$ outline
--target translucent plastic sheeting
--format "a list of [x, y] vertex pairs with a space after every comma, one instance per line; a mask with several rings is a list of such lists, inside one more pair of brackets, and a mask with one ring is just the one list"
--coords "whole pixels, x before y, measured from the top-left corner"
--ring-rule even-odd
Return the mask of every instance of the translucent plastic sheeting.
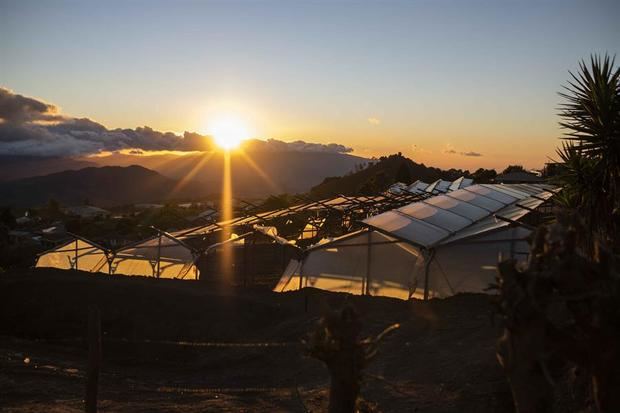
[[[515, 205], [511, 205], [499, 211], [495, 214], [487, 217], [442, 241], [442, 244], [447, 244], [496, 230], [500, 228], [509, 226], [512, 224], [506, 220], [518, 221], [530, 212], [529, 210]], [[544, 201], [528, 199], [520, 202], [528, 206], [528, 208], [534, 209], [544, 202]], [[498, 216], [504, 218], [506, 219], [497, 218]]]
[[445, 195], [458, 200], [478, 207], [484, 209], [489, 212], [493, 212], [498, 210], [505, 206], [506, 204], [490, 198], [478, 195], [474, 192], [469, 191], [465, 188]]
[[488, 211], [477, 206], [465, 202], [461, 202], [454, 198], [446, 195], [439, 195], [424, 201], [426, 203], [452, 212], [467, 218], [472, 221], [478, 220], [488, 215]]
[[487, 186], [479, 185], [475, 185], [462, 190], [474, 193], [480, 196], [489, 198], [497, 201], [505, 205], [512, 203], [519, 199], [523, 197], [519, 197], [508, 195], [500, 191], [491, 189]]
[[360, 231], [351, 236], [343, 237], [323, 246], [310, 250], [302, 264], [291, 261], [274, 291], [286, 291], [295, 290], [301, 287], [312, 287], [331, 291], [363, 294], [367, 291], [370, 295], [387, 296], [408, 299], [415, 286], [415, 276], [419, 269], [420, 255], [417, 249], [386, 235], [373, 231]]
[[419, 202], [399, 208], [398, 211], [406, 215], [423, 221], [450, 232], [456, 231], [472, 223], [471, 219], [462, 216], [451, 211], [436, 207], [426, 202]]
[[455, 190], [461, 189], [465, 187], [470, 186], [473, 184], [473, 179], [462, 177], [460, 177], [451, 183], [448, 189], [450, 191], [457, 191]]
[[518, 188], [514, 186], [510, 185], [511, 186], [505, 185], [482, 185], [483, 187], [491, 189], [494, 191], [500, 192], [515, 198], [519, 199], [523, 199], [537, 194], [541, 192], [540, 190], [537, 192], [531, 192], [527, 190]]
[[423, 193], [425, 190], [429, 185], [428, 183], [418, 180], [411, 184], [407, 189], [409, 192], [416, 193]]
[[44, 267], [64, 269], [74, 269], [91, 272], [108, 272], [108, 263], [106, 254], [104, 250], [82, 239], [74, 239], [74, 240], [48, 251], [39, 256], [35, 266], [39, 268]]
[[162, 235], [122, 249], [118, 251], [114, 257], [112, 264], [112, 273], [117, 274], [141, 276], [151, 276], [163, 278], [196, 278], [196, 269], [194, 265], [195, 257], [191, 250], [177, 241]]
[[[118, 274], [130, 276], [138, 276], [157, 277], [157, 260], [151, 260], [139, 257], [123, 256], [116, 256], [112, 264], [113, 274]], [[159, 278], [198, 279], [198, 272], [193, 262], [180, 262], [172, 261], [162, 258], [159, 264]]]
[[191, 250], [175, 241], [164, 236], [161, 236], [161, 245], [158, 237], [153, 238], [132, 246], [122, 249], [117, 252], [117, 255], [128, 256], [135, 256], [155, 260], [159, 257], [162, 258], [169, 258], [175, 261], [193, 261], [193, 255]]
[[388, 211], [388, 212], [369, 218], [363, 221], [367, 225], [406, 240], [420, 246], [428, 246], [433, 244], [450, 235], [449, 231], [432, 225], [425, 222], [395, 211]]
[[439, 180], [436, 181], [430, 184], [425, 190], [427, 192], [438, 192], [440, 193], [447, 192], [452, 182], [439, 179]]
[[[408, 241], [415, 245], [429, 247], [441, 242], [450, 242], [453, 238], [460, 239], [471, 235], [507, 225], [508, 223], [492, 216], [496, 212], [500, 217], [503, 210], [506, 214], [506, 218], [517, 220], [529, 212], [527, 209], [516, 206], [519, 202], [533, 205], [532, 209], [541, 204], [541, 200], [533, 198], [531, 194], [515, 188], [510, 185], [474, 185], [447, 194], [416, 202], [394, 210], [368, 218], [363, 222], [368, 226]], [[552, 195], [541, 187], [531, 186], [532, 191], [537, 189], [545, 198]]]
[[429, 267], [429, 297], [447, 297], [459, 293], [485, 293], [490, 284], [494, 283], [497, 272], [497, 265], [500, 259], [512, 258], [522, 262], [528, 259], [529, 246], [525, 239], [530, 232], [522, 228], [507, 228], [501, 231], [497, 231], [487, 236], [478, 238], [469, 242], [450, 244], [437, 249]]

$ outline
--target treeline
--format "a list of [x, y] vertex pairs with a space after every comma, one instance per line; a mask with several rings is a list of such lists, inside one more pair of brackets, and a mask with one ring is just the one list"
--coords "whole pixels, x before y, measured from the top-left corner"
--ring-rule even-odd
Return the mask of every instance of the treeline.
[[[498, 172], [493, 169], [480, 168], [474, 171], [453, 168], [446, 170], [428, 166], [422, 163], [417, 163], [410, 159], [405, 157], [401, 153], [380, 157], [377, 162], [367, 164], [361, 168], [357, 168], [355, 172], [342, 177], [328, 177], [320, 184], [311, 189], [310, 194], [314, 197], [321, 198], [331, 196], [335, 194], [356, 195], [373, 195], [384, 191], [391, 185], [397, 182], [410, 184], [417, 180], [429, 183], [441, 179], [451, 181], [463, 176], [474, 179], [476, 183], [490, 183], [498, 176]], [[519, 171], [525, 171], [522, 165], [511, 165], [500, 173]]]

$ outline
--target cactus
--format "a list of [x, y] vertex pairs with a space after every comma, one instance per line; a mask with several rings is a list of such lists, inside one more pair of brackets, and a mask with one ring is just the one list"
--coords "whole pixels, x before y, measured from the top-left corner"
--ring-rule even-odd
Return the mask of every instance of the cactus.
[[306, 354], [321, 361], [327, 366], [330, 376], [329, 402], [328, 413], [352, 413], [357, 411], [357, 407], [363, 370], [376, 355], [378, 351], [379, 344], [386, 335], [400, 326], [398, 324], [394, 324], [375, 337], [368, 338], [361, 340], [359, 337], [362, 325], [358, 313], [349, 305], [345, 305], [340, 311], [331, 311], [320, 319], [316, 327], [303, 342]]

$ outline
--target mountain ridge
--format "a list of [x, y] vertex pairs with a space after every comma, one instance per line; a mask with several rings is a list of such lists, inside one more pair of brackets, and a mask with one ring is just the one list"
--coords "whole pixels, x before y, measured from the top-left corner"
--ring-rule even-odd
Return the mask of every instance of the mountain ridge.
[[[88, 202], [98, 206], [107, 207], [132, 203], [161, 201], [172, 197], [178, 184], [177, 181], [167, 178], [154, 171], [137, 165], [125, 167], [114, 166], [98, 167], [89, 167], [77, 170], [71, 170], [0, 183], [0, 197], [5, 205], [20, 207], [30, 207], [43, 205], [53, 199], [64, 205], [82, 204]], [[189, 187], [178, 195], [183, 195], [197, 189]]]

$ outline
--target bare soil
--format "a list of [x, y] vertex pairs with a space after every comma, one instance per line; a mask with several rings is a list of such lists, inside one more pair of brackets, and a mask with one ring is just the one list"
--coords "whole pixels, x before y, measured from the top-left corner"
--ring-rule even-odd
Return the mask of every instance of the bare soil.
[[484, 295], [459, 295], [448, 299], [410, 302], [386, 298], [351, 296], [312, 290], [281, 294], [258, 288], [226, 288], [201, 282], [98, 275], [56, 270], [30, 270], [0, 274], [0, 412], [83, 412], [87, 348], [85, 341], [89, 305], [96, 304], [101, 309], [103, 334], [103, 368], [100, 380], [100, 412], [320, 412], [326, 409], [327, 372], [321, 363], [303, 356], [300, 340], [327, 308], [340, 306], [347, 299], [363, 316], [365, 335], [376, 334], [392, 323], [400, 323], [401, 328], [385, 339], [378, 356], [367, 369], [362, 391], [363, 398], [379, 412], [504, 412], [513, 410], [509, 387], [495, 359], [495, 339], [498, 333], [491, 320], [492, 312], [489, 297]]

